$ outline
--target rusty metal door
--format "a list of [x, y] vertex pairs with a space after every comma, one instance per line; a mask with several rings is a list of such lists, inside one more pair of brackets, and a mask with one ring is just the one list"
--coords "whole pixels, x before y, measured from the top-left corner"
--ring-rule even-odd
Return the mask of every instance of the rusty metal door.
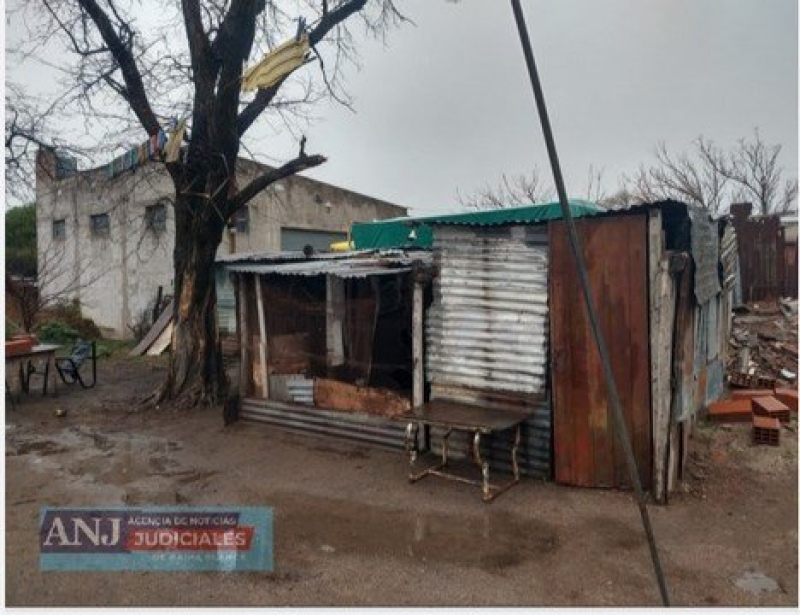
[[[559, 483], [591, 487], [627, 487], [630, 483], [622, 449], [615, 440], [612, 414], [608, 401], [601, 363], [591, 332], [577, 273], [563, 221], [550, 223], [550, 307], [551, 321], [554, 459], [555, 479]], [[651, 424], [646, 219], [644, 214], [576, 221], [588, 269], [588, 275], [611, 360], [614, 375], [643, 486], [649, 488], [651, 481]]]

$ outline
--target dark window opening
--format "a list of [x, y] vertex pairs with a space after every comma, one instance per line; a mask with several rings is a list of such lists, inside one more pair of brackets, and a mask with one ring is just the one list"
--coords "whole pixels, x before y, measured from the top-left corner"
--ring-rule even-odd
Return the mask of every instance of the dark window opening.
[[160, 203], [149, 206], [147, 206], [145, 210], [145, 225], [148, 230], [157, 231], [162, 231], [166, 230], [167, 213], [165, 204]]
[[237, 233], [249, 233], [249, 207], [245, 206], [236, 211], [233, 215], [234, 228]]
[[90, 216], [92, 234], [99, 235], [107, 235], [110, 230], [110, 221], [108, 213], [98, 214]]
[[54, 220], [52, 224], [52, 235], [53, 239], [62, 240], [66, 238], [66, 219], [60, 219], [58, 220]]

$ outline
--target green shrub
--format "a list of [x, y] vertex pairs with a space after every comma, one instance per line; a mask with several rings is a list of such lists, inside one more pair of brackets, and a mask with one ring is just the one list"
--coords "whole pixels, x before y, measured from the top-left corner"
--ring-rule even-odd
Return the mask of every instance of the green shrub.
[[48, 321], [37, 325], [34, 330], [40, 342], [65, 345], [74, 344], [77, 339], [82, 338], [81, 333], [74, 328], [65, 323], [58, 321]]

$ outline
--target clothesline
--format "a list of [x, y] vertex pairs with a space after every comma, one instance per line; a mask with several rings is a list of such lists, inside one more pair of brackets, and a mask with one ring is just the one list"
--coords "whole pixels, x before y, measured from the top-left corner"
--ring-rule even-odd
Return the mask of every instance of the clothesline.
[[186, 118], [179, 122], [175, 120], [170, 121], [171, 131], [169, 138], [163, 129], [159, 129], [158, 133], [149, 137], [148, 140], [130, 149], [121, 155], [115, 158], [105, 166], [105, 173], [108, 180], [118, 176], [127, 171], [133, 171], [149, 162], [174, 162], [178, 160], [181, 144], [186, 127]]

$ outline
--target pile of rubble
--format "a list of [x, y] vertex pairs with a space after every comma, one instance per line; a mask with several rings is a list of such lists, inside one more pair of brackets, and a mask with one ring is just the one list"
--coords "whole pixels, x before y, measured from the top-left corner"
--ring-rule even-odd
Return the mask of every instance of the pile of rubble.
[[731, 387], [757, 388], [796, 387], [798, 368], [798, 300], [782, 300], [775, 303], [754, 303], [735, 309], [729, 342], [730, 348], [727, 369], [728, 381]]

